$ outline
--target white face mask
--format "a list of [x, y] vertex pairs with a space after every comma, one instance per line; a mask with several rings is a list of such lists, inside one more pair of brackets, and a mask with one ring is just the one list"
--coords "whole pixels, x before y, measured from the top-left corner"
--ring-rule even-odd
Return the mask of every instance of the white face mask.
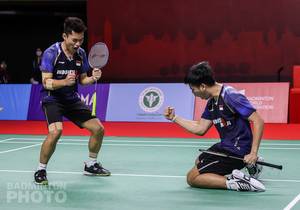
[[40, 51], [36, 51], [36, 55], [39, 56], [43, 55], [42, 54], [42, 52]]

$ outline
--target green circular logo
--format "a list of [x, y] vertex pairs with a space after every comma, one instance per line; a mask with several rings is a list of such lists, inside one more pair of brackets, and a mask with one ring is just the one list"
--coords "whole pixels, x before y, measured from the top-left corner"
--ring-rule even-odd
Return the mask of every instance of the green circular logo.
[[149, 87], [142, 91], [139, 97], [139, 104], [142, 110], [143, 110], [146, 112], [154, 112], [158, 110], [162, 105], [164, 100], [164, 96], [162, 91], [158, 88], [154, 87]]

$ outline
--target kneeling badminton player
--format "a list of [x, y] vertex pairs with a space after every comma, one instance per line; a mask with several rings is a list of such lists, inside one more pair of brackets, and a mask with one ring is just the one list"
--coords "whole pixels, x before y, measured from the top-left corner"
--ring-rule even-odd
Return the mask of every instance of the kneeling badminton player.
[[[204, 61], [192, 66], [189, 70], [185, 78], [185, 83], [188, 84], [191, 90], [195, 96], [208, 101], [205, 109], [200, 120], [196, 121], [188, 120], [176, 115], [174, 107], [167, 107], [164, 112], [166, 119], [174, 122], [188, 131], [198, 135], [204, 135], [213, 124], [215, 126], [221, 138], [221, 142], [215, 144], [207, 150], [234, 156], [242, 157], [242, 161], [239, 160], [206, 153], [201, 153], [195, 162], [195, 166], [187, 173], [187, 182], [191, 187], [206, 188], [213, 188], [226, 189], [240, 191], [265, 191], [264, 185], [257, 179], [261, 172], [263, 166], [256, 164], [256, 161], [262, 160], [258, 155], [259, 147], [263, 131], [264, 122], [260, 116], [249, 102], [246, 97], [230, 86], [218, 83], [215, 80], [213, 72], [208, 62]], [[240, 170], [245, 167], [249, 168], [249, 176], [245, 174]], [[253, 131], [251, 130], [250, 123], [253, 122]]]

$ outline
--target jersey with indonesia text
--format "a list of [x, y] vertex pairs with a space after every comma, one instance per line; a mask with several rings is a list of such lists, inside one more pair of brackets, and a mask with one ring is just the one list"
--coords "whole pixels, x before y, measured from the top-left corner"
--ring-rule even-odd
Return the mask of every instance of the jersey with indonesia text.
[[57, 42], [49, 47], [43, 54], [41, 65], [41, 71], [47, 73], [53, 73], [53, 79], [57, 80], [61, 80], [66, 78], [69, 73], [74, 73], [76, 76], [76, 83], [72, 86], [67, 86], [54, 90], [46, 90], [44, 87], [42, 90], [42, 102], [57, 102], [66, 103], [79, 101], [80, 99], [78, 95], [78, 87], [77, 85], [80, 74], [88, 72], [90, 68], [87, 59], [85, 51], [80, 47], [74, 55], [72, 59], [68, 58], [63, 51], [61, 46], [61, 42]]
[[250, 152], [252, 144], [252, 133], [250, 125], [248, 119], [251, 114], [257, 110], [253, 107], [250, 103], [246, 97], [231, 86], [223, 85], [218, 99], [210, 98], [207, 103], [205, 110], [202, 115], [202, 118], [212, 121], [218, 132], [222, 141], [219, 144], [220, 147], [237, 155], [242, 157]]

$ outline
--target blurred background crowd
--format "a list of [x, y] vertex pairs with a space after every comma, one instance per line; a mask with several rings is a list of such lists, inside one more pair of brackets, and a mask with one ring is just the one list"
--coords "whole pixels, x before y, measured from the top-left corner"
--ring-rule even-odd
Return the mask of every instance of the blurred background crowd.
[[[0, 56], [0, 60], [1, 64], [0, 69], [0, 83], [30, 83], [35, 84], [40, 83], [41, 79], [39, 69], [41, 58], [43, 51], [53, 43], [57, 41], [61, 40], [62, 26], [63, 20], [68, 16], [76, 16], [81, 18], [86, 21], [86, 0], [61, 0], [63, 1], [55, 0], [10, 0], [0, 0], [0, 23], [1, 27]], [[86, 39], [83, 47], [86, 48]]]

